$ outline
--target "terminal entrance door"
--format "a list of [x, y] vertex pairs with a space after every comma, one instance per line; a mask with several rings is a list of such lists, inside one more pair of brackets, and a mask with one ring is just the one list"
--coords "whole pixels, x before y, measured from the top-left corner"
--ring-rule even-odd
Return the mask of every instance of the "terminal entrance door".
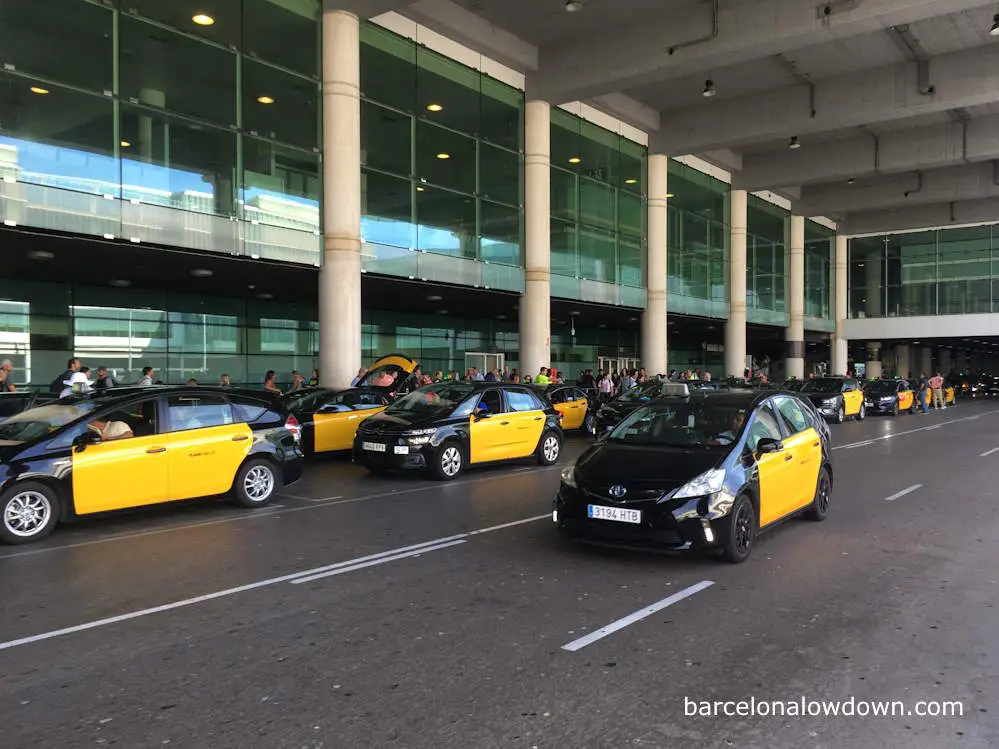
[[502, 372], [505, 359], [505, 355], [501, 353], [488, 353], [466, 352], [465, 357], [465, 370], [462, 375], [471, 367], [477, 367], [483, 376], [494, 368]]
[[640, 364], [639, 359], [635, 358], [621, 357], [598, 357], [598, 371], [609, 371], [613, 372], [625, 370], [636, 370], [640, 368]]

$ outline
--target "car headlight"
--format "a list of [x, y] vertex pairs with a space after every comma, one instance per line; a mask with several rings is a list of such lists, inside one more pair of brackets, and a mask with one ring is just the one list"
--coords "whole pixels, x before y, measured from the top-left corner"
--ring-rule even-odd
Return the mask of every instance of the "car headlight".
[[880, 402], [891, 402], [895, 400], [897, 398], [894, 396], [890, 395], [888, 396], [882, 396], [880, 400], [882, 401]]
[[837, 404], [837, 398], [827, 398], [822, 401], [822, 405], [830, 407]]
[[433, 436], [437, 431], [436, 427], [430, 428], [406, 430], [402, 433], [402, 437], [405, 438], [408, 444], [416, 446], [426, 444], [430, 442]]
[[699, 497], [714, 494], [720, 491], [723, 487], [725, 475], [725, 470], [718, 468], [706, 471], [685, 484], [673, 494], [673, 498], [688, 498]]
[[575, 475], [575, 464], [573, 464], [568, 466], [561, 471], [561, 482], [565, 485], [571, 488], [578, 488]]

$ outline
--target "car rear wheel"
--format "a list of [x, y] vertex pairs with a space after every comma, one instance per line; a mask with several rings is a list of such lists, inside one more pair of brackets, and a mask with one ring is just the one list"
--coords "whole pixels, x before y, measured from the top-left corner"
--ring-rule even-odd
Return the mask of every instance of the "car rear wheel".
[[816, 489], [812, 504], [807, 513], [807, 516], [814, 521], [821, 521], [825, 519], [828, 511], [831, 494], [831, 481], [827, 470], [824, 466], [820, 471], [816, 485]]
[[237, 475], [233, 490], [233, 499], [240, 506], [251, 508], [264, 506], [269, 503], [281, 488], [282, 484], [280, 476], [274, 465], [268, 460], [260, 458], [247, 461]]
[[899, 404], [897, 398], [894, 404], [891, 411], [891, 416], [895, 417], [899, 415]]
[[721, 537], [721, 546], [723, 557], [726, 561], [736, 564], [745, 561], [751, 552], [758, 531], [756, 514], [752, 503], [747, 495], [741, 495], [736, 501], [726, 519], [726, 523], [722, 530]]
[[861, 403], [859, 411], [856, 418], [860, 421], [864, 420], [866, 416], [866, 405], [863, 403]]
[[584, 418], [583, 429], [586, 433], [591, 434], [595, 434], [595, 416], [592, 412], [588, 412]]
[[840, 402], [836, 415], [836, 423], [840, 424], [844, 423], [846, 417], [844, 404]]
[[461, 447], [457, 441], [450, 440], [443, 443], [437, 453], [432, 469], [434, 476], [440, 481], [449, 481], [458, 477], [465, 468], [465, 458]]
[[59, 502], [54, 490], [40, 482], [22, 482], [10, 487], [0, 498], [0, 513], [2, 517], [0, 524], [0, 538], [8, 544], [24, 544], [39, 540], [50, 534], [57, 523], [59, 512]]
[[548, 466], [555, 464], [557, 462], [561, 452], [561, 440], [558, 434], [553, 431], [548, 431], [543, 434], [536, 451], [536, 458], [539, 465]]

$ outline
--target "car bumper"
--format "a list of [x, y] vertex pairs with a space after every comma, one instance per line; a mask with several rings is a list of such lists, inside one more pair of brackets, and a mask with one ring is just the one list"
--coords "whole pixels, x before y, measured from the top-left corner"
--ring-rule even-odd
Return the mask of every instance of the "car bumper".
[[816, 405], [816, 408], [823, 417], [830, 418], [837, 418], [839, 411], [839, 406], [837, 405], [832, 406]]
[[867, 401], [865, 404], [867, 412], [873, 414], [888, 414], [893, 412], [897, 404], [897, 401], [883, 402], [885, 403]]
[[[367, 467], [383, 470], [425, 470], [431, 463], [435, 447], [429, 443], [419, 446], [403, 444], [401, 439], [397, 438], [373, 437], [364, 438], [359, 434], [353, 445], [352, 457], [354, 462]], [[368, 449], [364, 447], [365, 443], [386, 445], [384, 451]]]

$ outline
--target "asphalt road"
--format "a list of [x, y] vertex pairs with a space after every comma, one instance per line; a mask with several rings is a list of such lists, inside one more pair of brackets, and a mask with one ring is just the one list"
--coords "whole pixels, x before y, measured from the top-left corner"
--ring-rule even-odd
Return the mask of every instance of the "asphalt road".
[[[820, 524], [795, 519], [760, 537], [750, 561], [735, 567], [706, 556], [663, 556], [577, 546], [556, 537], [549, 509], [559, 472], [526, 464], [471, 472], [446, 486], [414, 477], [374, 478], [342, 459], [320, 461], [272, 507], [254, 512], [203, 502], [77, 523], [30, 547], [0, 547], [0, 745], [11, 748], [113, 745], [128, 747], [680, 747], [996, 747], [999, 735], [999, 404], [968, 403], [941, 413], [833, 425], [835, 484], [829, 519]], [[857, 712], [870, 701], [900, 701], [895, 717], [793, 716], [795, 708], [852, 699]], [[794, 702], [782, 716], [690, 715], [693, 707], [718, 700], [721, 712], [749, 700]], [[598, 630], [654, 604], [661, 608], [595, 640]], [[961, 704], [958, 718], [915, 715], [952, 701]], [[585, 439], [571, 438], [565, 459], [583, 451]]]

